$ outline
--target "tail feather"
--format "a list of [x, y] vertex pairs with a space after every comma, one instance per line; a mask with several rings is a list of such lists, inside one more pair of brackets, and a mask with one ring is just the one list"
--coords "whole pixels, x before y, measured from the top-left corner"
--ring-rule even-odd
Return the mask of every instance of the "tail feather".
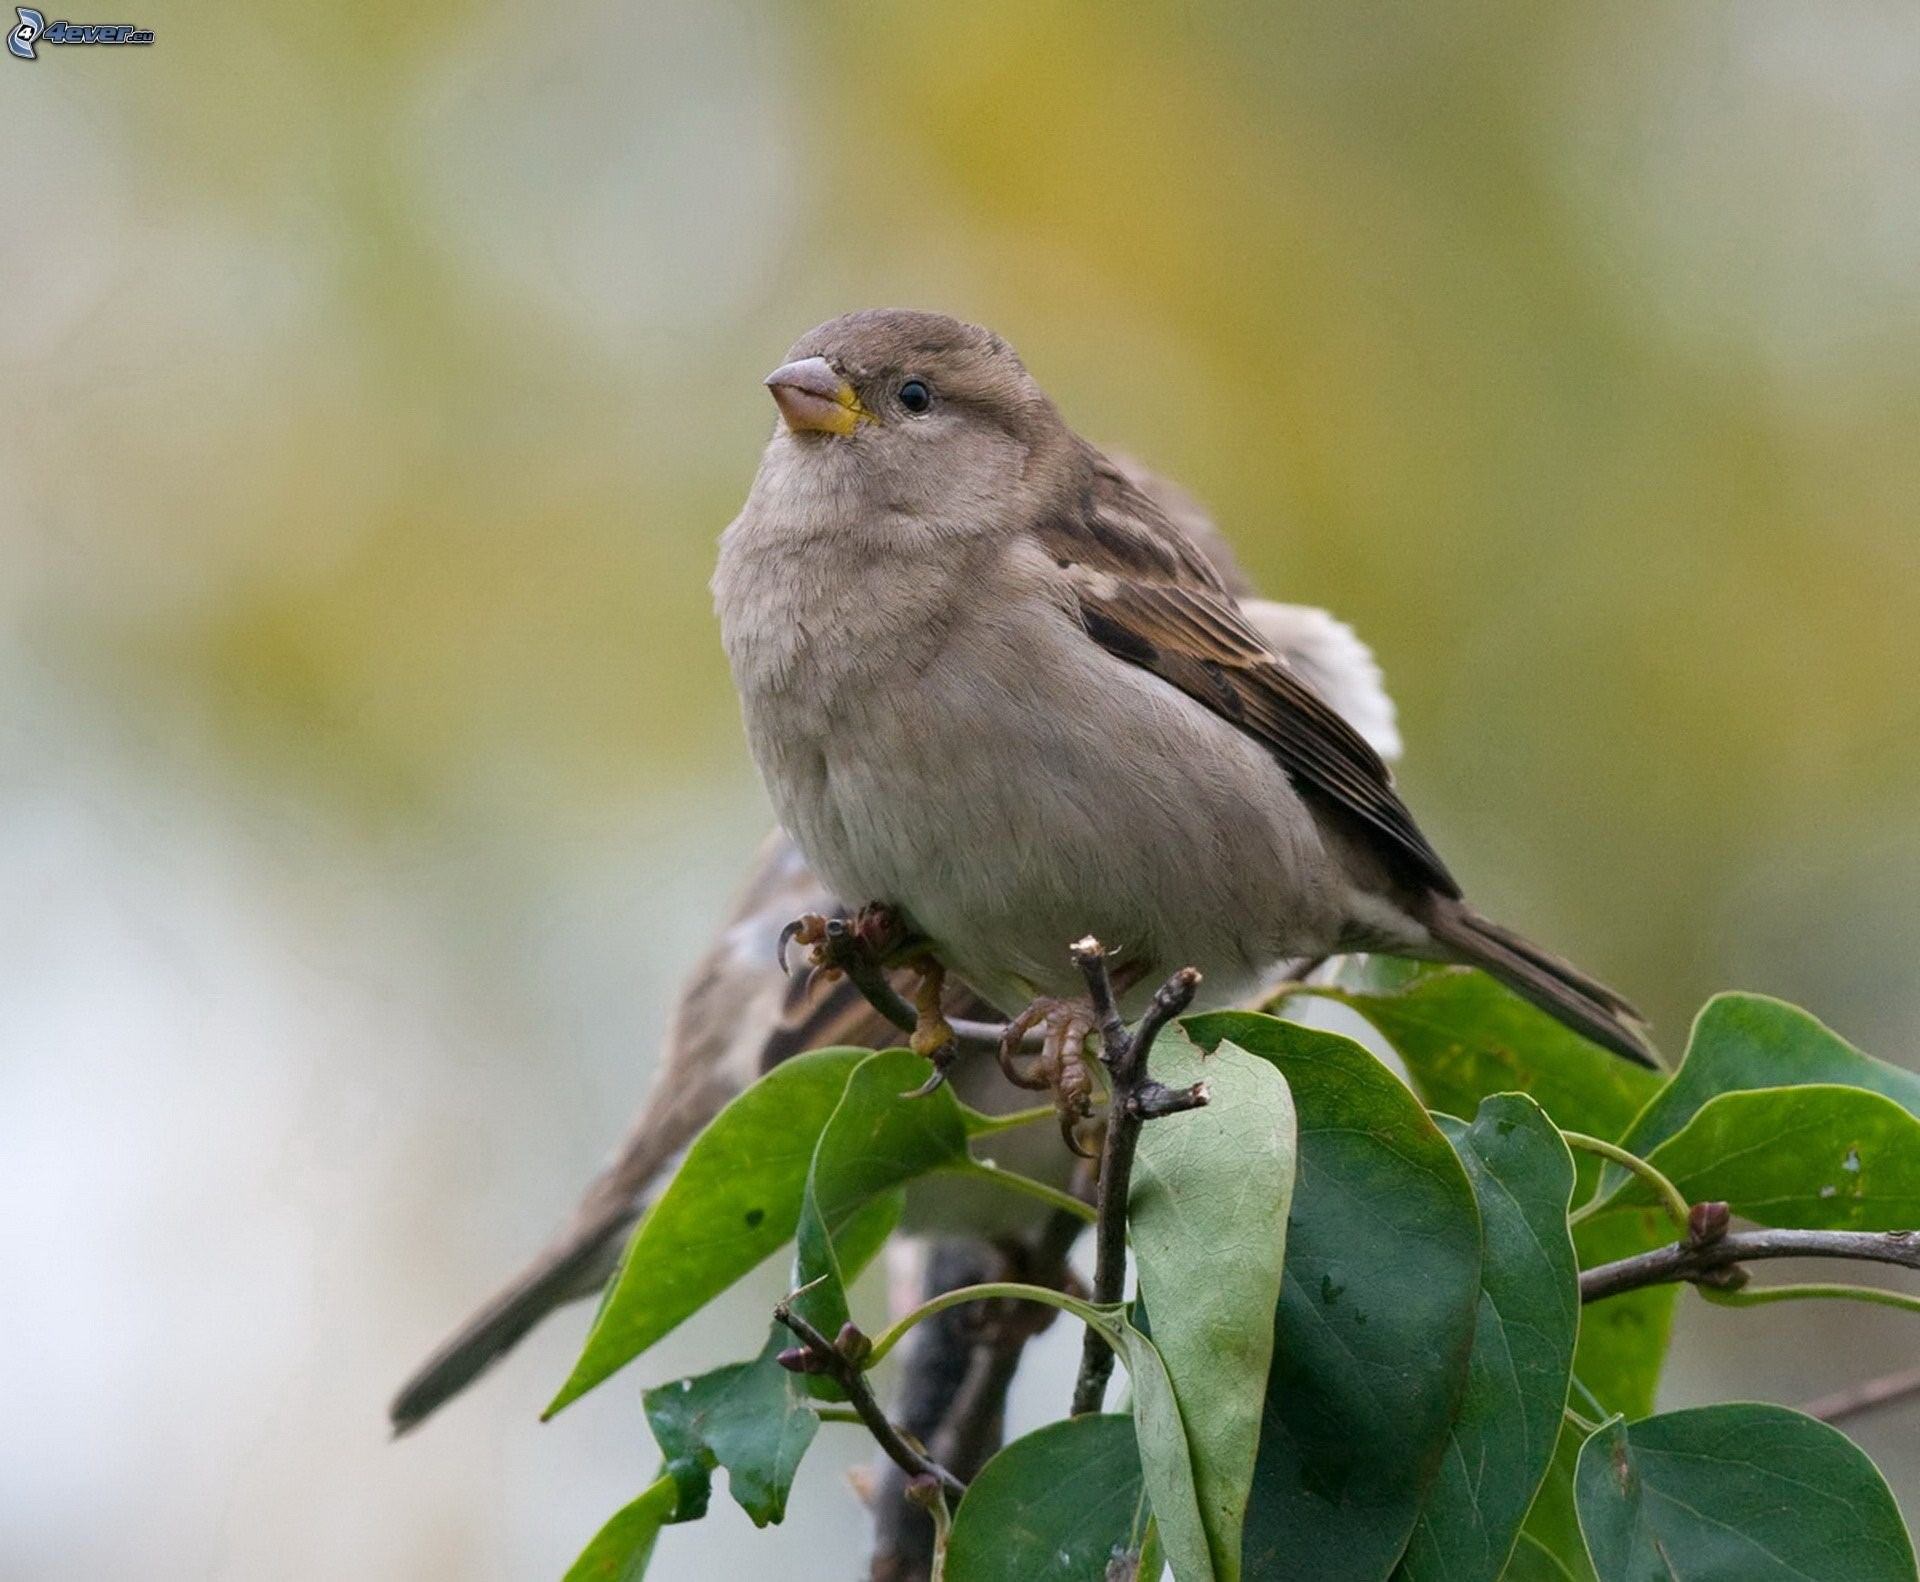
[[396, 1436], [410, 1431], [494, 1364], [556, 1308], [597, 1293], [611, 1275], [636, 1212], [631, 1204], [612, 1204], [586, 1223], [572, 1227], [444, 1341], [399, 1390], [389, 1407], [389, 1418]]
[[1589, 1040], [1649, 1069], [1665, 1069], [1646, 1036], [1644, 1019], [1629, 1001], [1562, 959], [1456, 901], [1437, 903], [1427, 921], [1430, 932], [1459, 962], [1480, 967], [1517, 994]]

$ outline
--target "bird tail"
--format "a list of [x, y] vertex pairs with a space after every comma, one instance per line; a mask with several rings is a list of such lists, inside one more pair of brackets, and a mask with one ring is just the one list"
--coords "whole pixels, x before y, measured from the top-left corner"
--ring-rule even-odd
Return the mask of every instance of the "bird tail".
[[575, 1223], [446, 1339], [403, 1385], [389, 1406], [389, 1418], [396, 1437], [414, 1428], [493, 1365], [554, 1309], [599, 1292], [613, 1271], [637, 1212], [632, 1202], [603, 1204], [592, 1216]]
[[1517, 994], [1589, 1040], [1649, 1069], [1665, 1069], [1647, 1038], [1644, 1019], [1630, 1002], [1564, 960], [1478, 913], [1462, 901], [1438, 901], [1426, 921], [1430, 931], [1455, 961], [1481, 968]]

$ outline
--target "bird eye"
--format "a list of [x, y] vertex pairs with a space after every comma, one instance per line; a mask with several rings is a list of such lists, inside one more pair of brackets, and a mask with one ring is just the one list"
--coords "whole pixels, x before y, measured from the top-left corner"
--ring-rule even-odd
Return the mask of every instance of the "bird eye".
[[926, 383], [918, 379], [909, 379], [902, 384], [898, 392], [898, 397], [903, 408], [910, 414], [919, 415], [926, 413], [931, 407], [933, 400], [932, 392]]

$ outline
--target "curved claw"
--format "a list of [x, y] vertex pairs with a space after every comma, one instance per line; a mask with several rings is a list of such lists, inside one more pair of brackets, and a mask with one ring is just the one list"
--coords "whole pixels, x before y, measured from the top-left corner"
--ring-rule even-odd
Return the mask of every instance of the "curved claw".
[[840, 968], [825, 963], [812, 966], [802, 990], [802, 998], [810, 998], [821, 985], [834, 982], [843, 975]]
[[776, 944], [776, 961], [784, 976], [791, 976], [791, 969], [788, 964], [787, 955], [789, 947], [798, 937], [806, 923], [806, 918], [797, 918], [787, 923], [781, 930]]
[[935, 1061], [932, 1073], [921, 1085], [900, 1095], [903, 1100], [912, 1100], [928, 1097], [946, 1083], [948, 1074], [946, 1063]]
[[830, 921], [817, 913], [804, 913], [784, 926], [779, 934], [776, 949], [776, 959], [783, 975], [792, 976], [787, 957], [790, 945], [796, 942], [810, 946], [816, 945], [829, 936]]

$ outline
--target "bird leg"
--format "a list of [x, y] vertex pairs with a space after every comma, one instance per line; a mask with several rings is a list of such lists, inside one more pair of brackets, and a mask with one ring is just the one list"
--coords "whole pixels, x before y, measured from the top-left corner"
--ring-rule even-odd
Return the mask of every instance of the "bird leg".
[[942, 1085], [961, 1048], [955, 1029], [945, 1016], [941, 1006], [946, 980], [945, 967], [934, 956], [925, 953], [914, 963], [919, 979], [914, 998], [915, 1018], [908, 1047], [931, 1062], [933, 1069], [927, 1080], [907, 1096], [924, 1098]]
[[[878, 902], [868, 904], [850, 918], [808, 913], [792, 921], [780, 932], [778, 961], [786, 971], [788, 947], [795, 942], [808, 947], [803, 961], [812, 969], [807, 984], [809, 993], [817, 980], [831, 980], [845, 975], [882, 1016], [910, 1035], [909, 1046], [935, 1067], [928, 1080], [911, 1096], [924, 1096], [941, 1086], [962, 1046], [958, 1031], [941, 1010], [946, 978], [944, 966], [919, 942], [895, 910]], [[888, 979], [887, 967], [915, 949], [919, 952], [907, 963], [919, 976], [911, 1006]], [[977, 1036], [980, 1030], [964, 1023]]]
[[914, 964], [920, 978], [914, 996], [916, 1019], [908, 1046], [943, 1070], [957, 1051], [956, 1034], [941, 1009], [946, 980], [945, 967], [931, 954], [920, 956]]

